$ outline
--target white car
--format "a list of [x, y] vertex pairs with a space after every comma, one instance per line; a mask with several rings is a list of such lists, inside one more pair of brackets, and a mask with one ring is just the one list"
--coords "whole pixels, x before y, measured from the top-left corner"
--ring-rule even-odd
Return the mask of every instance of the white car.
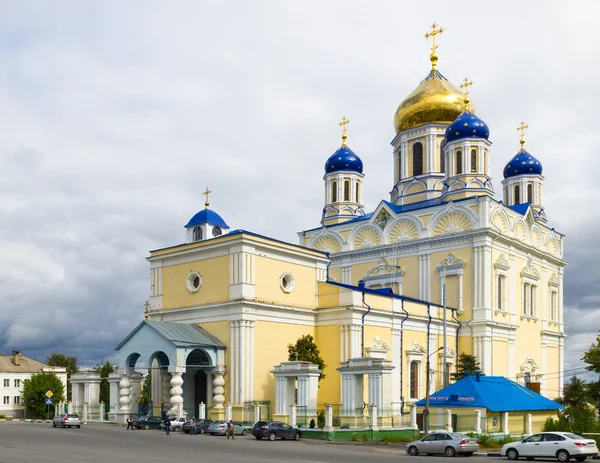
[[[187, 419], [185, 418], [172, 418], [171, 420], [170, 418], [171, 424], [171, 430], [175, 432], [182, 430], [184, 424], [186, 423]], [[162, 421], [159, 426], [160, 429], [164, 429], [164, 421]]]
[[569, 432], [542, 432], [528, 437], [523, 440], [506, 444], [502, 447], [501, 454], [511, 460], [516, 460], [522, 457], [532, 461], [535, 457], [552, 458], [556, 458], [561, 462], [566, 462], [573, 458], [579, 462], [583, 461], [588, 457], [592, 457], [598, 455], [598, 449], [595, 441]]

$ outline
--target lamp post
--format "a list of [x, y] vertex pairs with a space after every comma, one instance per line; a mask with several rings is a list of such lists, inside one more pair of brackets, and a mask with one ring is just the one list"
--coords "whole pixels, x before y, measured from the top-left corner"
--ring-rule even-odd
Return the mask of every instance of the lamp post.
[[430, 354], [428, 355], [426, 365], [426, 389], [425, 408], [423, 412], [423, 421], [424, 433], [427, 434], [429, 429], [429, 411], [430, 389], [430, 357], [437, 352], [445, 347], [440, 347]]

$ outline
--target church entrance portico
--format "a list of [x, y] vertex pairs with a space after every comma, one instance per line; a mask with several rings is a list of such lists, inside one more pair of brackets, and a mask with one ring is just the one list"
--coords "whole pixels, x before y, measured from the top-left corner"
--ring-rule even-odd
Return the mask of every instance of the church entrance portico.
[[[152, 376], [152, 395], [153, 409], [148, 412], [157, 416], [162, 411], [172, 417], [198, 416], [200, 409], [206, 410], [208, 405], [211, 417], [224, 415], [224, 403], [225, 345], [219, 340], [197, 325], [148, 321], [142, 321], [116, 348], [119, 354], [119, 390], [118, 409], [116, 414], [118, 423], [124, 423], [129, 415], [137, 413], [137, 404], [131, 400], [132, 377], [137, 369], [147, 369]], [[149, 360], [139, 362], [140, 358]]]
[[301, 414], [306, 422], [310, 422], [311, 419], [317, 420], [317, 402], [318, 382], [321, 371], [317, 365], [309, 362], [299, 361], [293, 361], [289, 362], [283, 362], [276, 366], [272, 372], [276, 380], [275, 412], [272, 419], [286, 422], [290, 422], [292, 426], [296, 426], [296, 413]]

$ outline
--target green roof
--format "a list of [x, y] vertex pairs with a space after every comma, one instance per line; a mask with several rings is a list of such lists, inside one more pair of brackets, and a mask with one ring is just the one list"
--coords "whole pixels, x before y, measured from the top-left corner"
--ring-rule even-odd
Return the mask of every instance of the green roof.
[[222, 348], [226, 347], [224, 343], [204, 329], [198, 325], [192, 324], [177, 323], [153, 321], [142, 321], [114, 350], [118, 350], [132, 338], [134, 334], [140, 330], [145, 325], [149, 326], [174, 345], [178, 347], [204, 347], [208, 346]]

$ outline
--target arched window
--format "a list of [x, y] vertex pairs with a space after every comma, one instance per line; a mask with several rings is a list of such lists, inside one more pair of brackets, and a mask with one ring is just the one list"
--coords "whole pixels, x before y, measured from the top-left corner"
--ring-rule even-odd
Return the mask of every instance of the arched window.
[[345, 180], [344, 183], [344, 201], [350, 201], [350, 182], [349, 180]]
[[200, 226], [196, 226], [193, 230], [193, 242], [202, 240], [203, 235], [202, 233], [202, 229]]
[[402, 151], [399, 151], [398, 156], [398, 181], [402, 180]]
[[528, 184], [527, 187], [527, 202], [532, 203], [533, 203], [533, 186], [532, 184]]
[[514, 204], [520, 204], [520, 189], [519, 185], [515, 185], [514, 192]]
[[457, 151], [456, 154], [456, 174], [462, 174], [463, 169], [462, 168], [462, 151]]
[[419, 393], [418, 388], [418, 369], [419, 363], [413, 360], [410, 364], [410, 398], [418, 398]]
[[441, 149], [440, 152], [440, 172], [444, 173], [445, 171], [445, 155], [443, 149]]
[[477, 152], [474, 148], [472, 151], [471, 149], [471, 172], [477, 172]]
[[335, 181], [332, 182], [331, 191], [331, 202], [337, 202], [337, 182]]
[[356, 186], [356, 200], [355, 198], [356, 203], [360, 203], [360, 199], [359, 192], [360, 185], [357, 181]]
[[418, 142], [413, 145], [413, 176], [423, 175], [423, 148], [422, 143]]

